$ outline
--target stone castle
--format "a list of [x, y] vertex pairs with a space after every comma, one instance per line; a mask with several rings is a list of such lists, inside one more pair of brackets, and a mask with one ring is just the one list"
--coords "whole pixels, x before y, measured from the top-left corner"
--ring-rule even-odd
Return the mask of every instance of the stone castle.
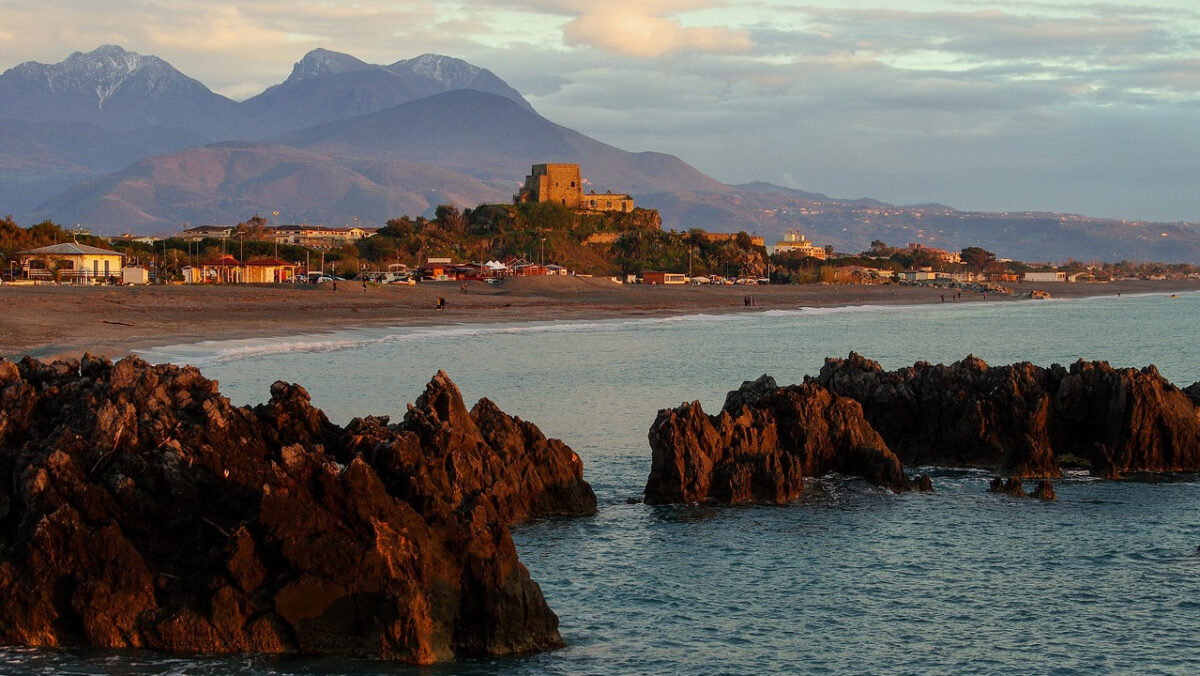
[[584, 194], [579, 164], [547, 164], [532, 165], [530, 174], [525, 179], [525, 184], [513, 198], [515, 204], [551, 202], [559, 203], [569, 208], [582, 211], [611, 211], [632, 212], [634, 208], [634, 200], [630, 195], [607, 192], [600, 195], [594, 191]]

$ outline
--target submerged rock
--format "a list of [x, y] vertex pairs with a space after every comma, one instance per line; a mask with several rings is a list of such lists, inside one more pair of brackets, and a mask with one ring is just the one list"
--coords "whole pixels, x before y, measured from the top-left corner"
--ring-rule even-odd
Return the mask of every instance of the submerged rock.
[[517, 557], [507, 524], [540, 515], [592, 513], [596, 505], [577, 456], [557, 440], [548, 440], [531, 424], [506, 416], [485, 399], [468, 413], [454, 384], [440, 371], [398, 426], [378, 417], [355, 420], [346, 429], [330, 423], [300, 386], [275, 383], [268, 404], [235, 408], [197, 369], [149, 365], [135, 357], [112, 363], [86, 356], [80, 361], [0, 363], [0, 597], [0, 643], [9, 645], [135, 647], [182, 651], [338, 654], [430, 663], [470, 654], [503, 655], [561, 647], [556, 617]]
[[722, 410], [715, 416], [706, 415], [697, 401], [660, 412], [649, 433], [653, 462], [645, 490], [646, 504], [696, 502], [785, 504], [799, 497], [804, 490], [804, 479], [832, 472], [865, 477], [868, 481], [900, 492], [910, 487], [899, 461], [887, 448], [882, 439], [863, 418], [859, 405], [813, 384], [779, 388], [766, 376], [730, 393]]
[[1078, 361], [1068, 369], [1055, 365], [1045, 369], [1028, 363], [992, 367], [972, 356], [949, 366], [922, 362], [887, 373], [876, 363], [853, 353], [846, 359], [827, 359], [818, 377], [809, 381], [860, 402], [865, 416], [899, 458], [908, 463], [991, 468], [1019, 477], [1060, 477], [1060, 456], [1074, 465], [1088, 467], [1093, 474], [1112, 478], [1135, 472], [1200, 471], [1200, 420], [1193, 400], [1163, 378], [1152, 365], [1142, 369], [1114, 369], [1105, 362]]
[[1010, 478], [1005, 480], [1000, 477], [994, 477], [990, 483], [988, 491], [989, 492], [1011, 495], [1015, 497], [1027, 497], [1021, 479], [1017, 478]]
[[1045, 501], [1057, 501], [1057, 496], [1051, 480], [1043, 479], [1038, 484], [1034, 491], [1028, 494], [1030, 496]]
[[931, 477], [926, 474], [914, 476], [912, 480], [912, 489], [922, 492], [933, 492], [933, 487]]
[[1010, 478], [1006, 480], [999, 477], [994, 477], [990, 484], [988, 492], [1005, 494], [1021, 498], [1028, 497], [1035, 498], [1045, 501], [1056, 501], [1057, 497], [1052, 482], [1046, 478], [1040, 481], [1032, 492], [1026, 493], [1020, 478]]

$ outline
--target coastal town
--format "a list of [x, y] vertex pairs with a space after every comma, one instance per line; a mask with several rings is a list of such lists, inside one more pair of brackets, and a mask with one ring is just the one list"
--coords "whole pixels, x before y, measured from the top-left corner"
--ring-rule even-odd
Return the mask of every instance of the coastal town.
[[873, 284], [921, 285], [1005, 294], [1025, 286], [1198, 276], [1196, 266], [1122, 263], [1023, 263], [971, 246], [955, 251], [915, 242], [896, 248], [878, 240], [867, 250], [850, 254], [809, 240], [805, 234], [793, 228], [769, 246], [762, 237], [744, 232], [663, 231], [655, 211], [638, 208], [629, 194], [585, 192], [580, 167], [574, 164], [534, 164], [511, 205], [486, 205], [460, 211], [456, 206], [441, 206], [433, 219], [401, 217], [377, 228], [351, 223], [341, 226], [275, 223], [257, 214], [238, 224], [192, 226], [166, 237], [121, 236], [105, 238], [43, 222], [24, 230], [7, 219], [0, 243], [4, 282], [14, 284], [138, 285], [153, 284], [330, 284], [409, 284], [421, 282], [494, 283], [514, 277], [588, 276], [606, 278], [616, 283], [656, 285]]

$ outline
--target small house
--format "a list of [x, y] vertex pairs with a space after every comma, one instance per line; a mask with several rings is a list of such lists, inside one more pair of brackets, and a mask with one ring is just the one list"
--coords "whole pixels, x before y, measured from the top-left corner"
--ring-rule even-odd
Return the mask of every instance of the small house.
[[242, 281], [246, 283], [285, 283], [294, 281], [296, 265], [276, 258], [266, 258], [246, 262], [243, 267]]
[[22, 273], [26, 278], [44, 281], [61, 281], [80, 284], [115, 282], [120, 278], [125, 254], [114, 251], [71, 242], [46, 246], [17, 252]]

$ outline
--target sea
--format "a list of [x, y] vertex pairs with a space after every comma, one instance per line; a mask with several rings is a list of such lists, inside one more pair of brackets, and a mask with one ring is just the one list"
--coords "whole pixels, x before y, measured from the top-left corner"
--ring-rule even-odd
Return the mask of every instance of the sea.
[[0, 650], [2, 673], [133, 674], [348, 674], [477, 675], [592, 674], [1196, 674], [1200, 663], [1200, 476], [1171, 476], [1149, 481], [1105, 481], [1078, 474], [1056, 481], [1057, 503], [988, 494], [987, 472], [939, 467], [908, 468], [933, 475], [934, 493], [896, 495], [849, 478], [815, 477], [805, 498], [785, 507], [648, 506], [638, 502], [651, 465], [647, 432], [658, 411], [698, 399], [709, 413], [718, 411], [728, 390], [768, 373], [783, 386], [817, 373], [826, 358], [857, 352], [891, 369], [922, 361], [951, 363], [972, 353], [993, 364], [1027, 361], [1046, 366], [1100, 358], [1120, 367], [1153, 365], [1179, 387], [1200, 380], [1200, 292], [1062, 300], [829, 308], [800, 307], [677, 317], [377, 328], [172, 346], [142, 353], [149, 361], [196, 365], [237, 404], [263, 403], [276, 379], [300, 383], [336, 423], [371, 414], [400, 418], [437, 370], [446, 370], [470, 404], [484, 396], [577, 450], [600, 503], [595, 517], [544, 520], [513, 528], [520, 557], [560, 618], [566, 648], [529, 657], [468, 659], [422, 668], [368, 660], [189, 655], [87, 650]]

